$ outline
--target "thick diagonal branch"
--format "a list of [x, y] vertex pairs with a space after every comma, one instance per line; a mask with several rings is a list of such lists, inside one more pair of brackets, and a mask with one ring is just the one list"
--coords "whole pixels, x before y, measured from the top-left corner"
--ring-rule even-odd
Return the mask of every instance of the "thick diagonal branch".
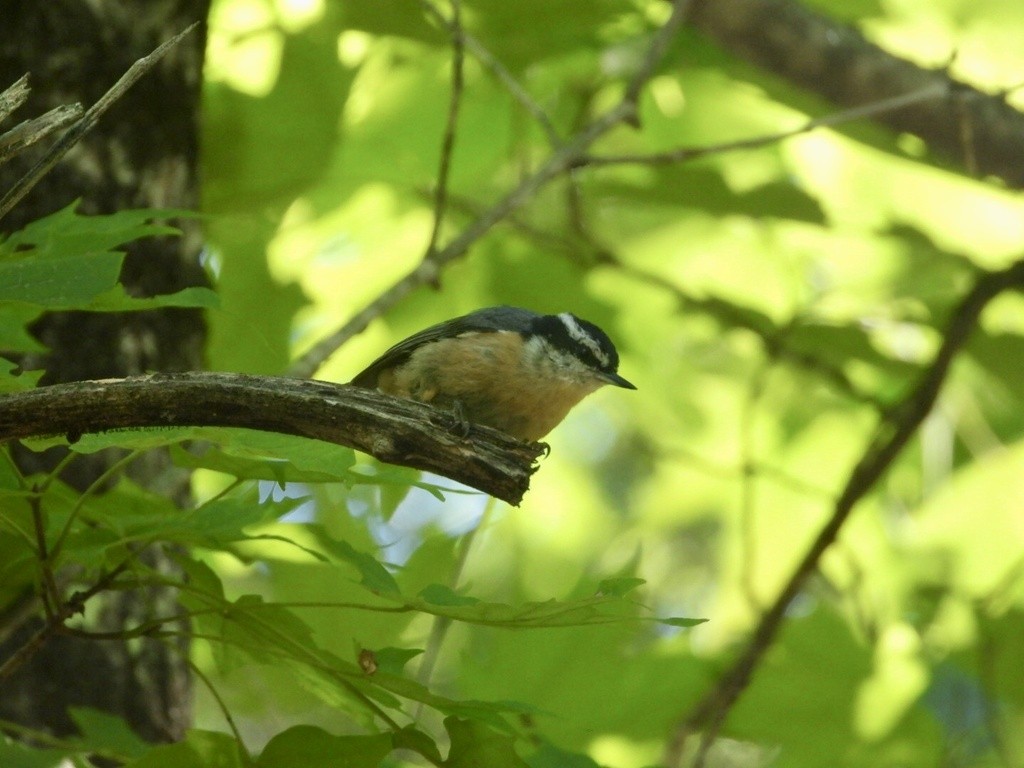
[[989, 94], [953, 79], [946, 70], [925, 68], [890, 53], [866, 39], [859, 31], [791, 0], [694, 0], [687, 20], [732, 53], [838, 105], [852, 107], [881, 102], [904, 95], [935, 91], [937, 97], [877, 115], [874, 119], [896, 131], [911, 133], [921, 138], [937, 154], [964, 166], [971, 175], [996, 176], [1017, 189], [1024, 185], [1024, 114], [1011, 107], [1001, 93]]
[[820, 531], [770, 607], [763, 615], [745, 649], [716, 684], [679, 723], [666, 752], [666, 764], [673, 767], [680, 763], [684, 743], [690, 734], [703, 729], [705, 735], [697, 764], [735, 702], [746, 688], [753, 674], [781, 627], [787, 608], [817, 568], [824, 553], [835, 541], [853, 509], [890, 467], [932, 409], [954, 359], [976, 327], [980, 314], [992, 299], [1008, 289], [1024, 287], [1024, 260], [1002, 271], [987, 274], [979, 280], [955, 310], [948, 324], [941, 347], [918, 383], [902, 402], [880, 426], [874, 438], [853, 470], [833, 509], [832, 515]]

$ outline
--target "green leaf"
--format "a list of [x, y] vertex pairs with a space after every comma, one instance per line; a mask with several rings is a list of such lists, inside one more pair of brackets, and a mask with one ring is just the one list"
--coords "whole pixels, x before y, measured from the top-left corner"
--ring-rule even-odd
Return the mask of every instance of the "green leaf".
[[867, 363], [891, 375], [904, 378], [912, 376], [919, 370], [919, 366], [884, 354], [873, 343], [869, 334], [862, 324], [831, 325], [810, 320], [806, 320], [796, 324], [785, 332], [780, 341], [786, 349], [839, 366], [846, 365], [855, 360]]
[[234, 670], [255, 662], [266, 664], [283, 664], [300, 673], [304, 682], [313, 683], [311, 688], [326, 701], [340, 705], [348, 700], [339, 681], [325, 670], [335, 667], [351, 678], [359, 672], [354, 665], [326, 658], [314, 643], [312, 631], [302, 619], [286, 607], [265, 602], [259, 595], [243, 595], [233, 602], [213, 594], [202, 595], [191, 594], [187, 606], [198, 613], [195, 617], [196, 632], [212, 642], [215, 661], [222, 672]]
[[[836, 745], [851, 743], [858, 698], [865, 693], [863, 684], [872, 664], [872, 649], [853, 634], [842, 618], [830, 609], [822, 607], [805, 617], [786, 622], [776, 643], [777, 660], [758, 669], [760, 684], [752, 686], [739, 701], [730, 716], [733, 732], [739, 736], [766, 744], [787, 744], [787, 763], [800, 766], [833, 765]], [[815, 690], [813, 697], [806, 694], [809, 690]]]
[[87, 751], [111, 752], [128, 758], [141, 757], [151, 746], [136, 735], [122, 718], [95, 709], [80, 707], [72, 707], [69, 713], [80, 731]]
[[727, 183], [719, 169], [693, 165], [678, 165], [652, 168], [641, 183], [629, 183], [621, 179], [610, 178], [596, 181], [593, 185], [593, 192], [612, 197], [623, 197], [635, 203], [676, 207], [687, 205], [718, 216], [743, 215], [760, 218], [774, 217], [796, 221], [820, 223], [824, 221], [824, 215], [819, 202], [791, 181], [784, 178], [771, 181], [746, 192], [735, 192]]
[[404, 668], [407, 662], [423, 653], [423, 649], [414, 649], [390, 647], [374, 650], [374, 658], [376, 662], [378, 671], [399, 676], [404, 673]]
[[320, 542], [332, 555], [354, 566], [360, 574], [361, 578], [360, 583], [367, 589], [377, 594], [395, 597], [399, 597], [401, 593], [397, 582], [391, 574], [380, 561], [368, 554], [354, 549], [348, 542], [341, 540], [334, 540], [322, 535]]
[[352, 449], [306, 438], [245, 429], [204, 429], [191, 433], [194, 439], [207, 440], [210, 444], [189, 452], [179, 447], [172, 448], [172, 457], [177, 465], [192, 468], [205, 468], [223, 472], [240, 478], [271, 480], [278, 482], [341, 482], [352, 484], [354, 477], [348, 470], [355, 462], [355, 454]]
[[709, 619], [699, 618], [692, 618], [670, 617], [668, 618], [660, 618], [656, 619], [657, 622], [665, 625], [686, 628], [696, 626], [707, 622]]
[[993, 376], [1019, 400], [1024, 399], [1024, 385], [1021, 374], [1020, 362], [1024, 357], [1024, 337], [1017, 334], [988, 332], [980, 328], [973, 334], [967, 345], [967, 349], [971, 357]]
[[485, 602], [471, 596], [459, 595], [444, 585], [434, 584], [423, 589], [416, 599], [408, 602], [410, 606], [422, 611], [468, 623], [521, 629], [563, 627], [653, 621], [679, 627], [688, 627], [703, 623], [707, 619], [641, 617], [637, 615], [637, 604], [614, 595], [602, 595], [576, 600], [532, 602], [517, 604]]
[[408, 749], [418, 753], [434, 764], [440, 764], [443, 760], [436, 744], [432, 738], [422, 731], [410, 725], [403, 728], [393, 734], [394, 748], [399, 749]]
[[[339, 482], [350, 484], [362, 479], [347, 470], [355, 463], [355, 452], [348, 448], [306, 438], [248, 429], [208, 427], [174, 427], [129, 429], [84, 435], [69, 447], [77, 453], [89, 454], [110, 448], [147, 449], [171, 445], [171, 456], [177, 466], [215, 470], [244, 479], [270, 480], [281, 483], [288, 482], [324, 483]], [[195, 441], [200, 444], [193, 450], [187, 450], [179, 445], [187, 441]], [[51, 443], [38, 440], [30, 442], [34, 446], [43, 446]]]
[[0, 349], [11, 352], [40, 352], [46, 348], [27, 331], [27, 326], [37, 319], [41, 313], [41, 309], [17, 303], [4, 304], [0, 303]]
[[0, 302], [16, 302], [49, 310], [68, 310], [88, 307], [93, 298], [114, 288], [119, 277], [124, 253], [99, 252], [16, 260], [0, 260]]
[[7, 393], [25, 391], [35, 388], [44, 371], [40, 370], [34, 371], [21, 371], [20, 366], [10, 361], [0, 357], [0, 394]]
[[[155, 427], [153, 428], [132, 428], [85, 434], [73, 443], [63, 443], [76, 453], [89, 454], [112, 448], [119, 448], [131, 450], [145, 450], [170, 445], [192, 439], [201, 439], [205, 434], [203, 427]], [[38, 446], [47, 446], [44, 440], [34, 440], [29, 443], [34, 449]]]
[[106, 292], [95, 296], [85, 308], [90, 311], [109, 312], [140, 311], [167, 307], [216, 309], [220, 307], [220, 297], [216, 292], [208, 288], [197, 286], [188, 287], [174, 293], [157, 295], [152, 297], [134, 297], [125, 292], [123, 286], [119, 285]]
[[381, 516], [386, 522], [391, 520], [401, 503], [408, 497], [421, 473], [407, 468], [398, 468], [406, 471], [404, 481], [394, 482], [383, 481], [379, 473], [373, 474], [374, 482], [379, 488], [379, 508]]
[[[619, 20], [624, 7], [614, 0], [590, 0], [585, 3], [578, 3], [573, 0], [523, 0], [514, 4], [493, 0], [474, 0], [468, 4], [473, 11], [478, 26], [473, 30], [480, 38], [488, 41], [488, 48], [497, 55], [498, 59], [515, 71], [533, 65], [547, 58], [600, 50], [605, 39], [605, 30]], [[524, 36], [522, 22], [529, 18], [531, 33]]]
[[358, 29], [377, 34], [399, 36], [432, 43], [436, 45], [443, 45], [447, 39], [442, 32], [429, 24], [423, 14], [410, 14], [403, 0], [353, 0], [345, 3], [346, 21], [354, 29]]
[[187, 602], [192, 607], [201, 607], [208, 604], [199, 603], [195, 596], [196, 592], [200, 593], [210, 600], [218, 604], [226, 604], [223, 582], [215, 571], [206, 563], [185, 555], [180, 551], [171, 550], [170, 555], [178, 566], [184, 573], [190, 589], [182, 591], [180, 599], [183, 603]]
[[444, 722], [445, 727], [449, 734], [451, 741], [449, 756], [445, 763], [446, 768], [479, 768], [483, 766], [490, 768], [528, 768], [527, 764], [515, 752], [513, 739], [506, 734], [498, 732], [476, 721], [460, 719], [456, 717], [447, 717]]
[[587, 755], [568, 752], [559, 748], [545, 741], [526, 761], [531, 768], [602, 768], [596, 762]]
[[378, 486], [380, 490], [380, 511], [383, 518], [389, 520], [401, 502], [405, 500], [413, 487], [426, 491], [439, 501], [445, 501], [445, 494], [463, 494], [472, 495], [479, 492], [461, 487], [444, 486], [423, 480], [421, 471], [395, 465], [389, 465], [374, 461], [369, 464], [361, 464], [354, 466], [352, 474], [352, 482]]
[[127, 764], [125, 768], [246, 768], [250, 764], [236, 740], [227, 734], [207, 731], [193, 730], [188, 733], [183, 741], [173, 744], [155, 747], [138, 759]]
[[[319, 23], [281, 36], [280, 64], [271, 91], [257, 98], [214, 83], [204, 126], [204, 151], [209, 172], [204, 182], [209, 199], [204, 207], [219, 213], [241, 210], [247, 212], [287, 204], [322, 177], [340, 140], [339, 118], [356, 73], [338, 61], [337, 36], [347, 28], [343, 7], [328, 4]], [[243, 237], [251, 227], [240, 228], [237, 221], [231, 223]], [[240, 131], [245, 131], [245, 141], [239, 141]], [[287, 155], [288, 162], [279, 161]]]
[[454, 592], [450, 587], [440, 584], [431, 584], [426, 587], [419, 593], [419, 597], [426, 602], [436, 605], [447, 606], [471, 606], [481, 603], [478, 599], [470, 596], [460, 595]]
[[[49, 310], [66, 309], [90, 309], [93, 300], [121, 289], [116, 288], [125, 253], [114, 248], [143, 237], [178, 234], [176, 229], [150, 222], [159, 215], [181, 215], [177, 212], [149, 210], [123, 211], [108, 215], [79, 216], [72, 205], [34, 222], [0, 242], [0, 302], [11, 302]], [[197, 294], [189, 293], [194, 301]]]
[[726, 328], [738, 328], [751, 330], [763, 337], [772, 337], [779, 329], [769, 316], [758, 310], [713, 296], [708, 296], [693, 302], [694, 309], [707, 314], [715, 319]]
[[618, 597], [622, 597], [644, 584], [646, 580], [636, 577], [616, 577], [602, 580], [598, 586], [597, 594]]
[[293, 727], [273, 737], [256, 760], [258, 768], [353, 768], [377, 768], [382, 760], [392, 751], [392, 738], [386, 734], [359, 736], [334, 736], [317, 727], [304, 725]]
[[176, 228], [151, 223], [155, 218], [195, 215], [185, 211], [152, 209], [124, 210], [109, 215], [80, 215], [75, 211], [78, 201], [54, 213], [34, 221], [0, 241], [0, 259], [17, 260], [34, 250], [38, 258], [59, 258], [70, 253], [106, 251], [141, 237], [173, 235], [179, 233]]
[[9, 742], [5, 739], [0, 739], [0, 764], [7, 768], [62, 768], [67, 765], [66, 759], [75, 753], [70, 750], [44, 749], [36, 749], [26, 746], [14, 741]]
[[73, 527], [62, 552], [62, 556], [88, 568], [118, 562], [130, 553], [125, 549], [132, 544], [159, 541], [231, 551], [230, 543], [254, 539], [244, 529], [284, 515], [302, 503], [302, 499], [289, 498], [259, 501], [257, 488], [251, 488], [245, 493], [217, 499], [190, 510], [182, 510], [166, 498], [141, 488], [126, 478], [104, 494], [92, 496], [80, 501], [75, 492], [61, 485], [53, 485], [44, 498], [44, 507], [49, 519], [48, 534], [54, 537], [65, 524], [72, 508], [79, 507], [81, 524]]
[[24, 488], [20, 474], [17, 469], [10, 454], [9, 445], [0, 446], [0, 476], [0, 491], [10, 491], [21, 492]]

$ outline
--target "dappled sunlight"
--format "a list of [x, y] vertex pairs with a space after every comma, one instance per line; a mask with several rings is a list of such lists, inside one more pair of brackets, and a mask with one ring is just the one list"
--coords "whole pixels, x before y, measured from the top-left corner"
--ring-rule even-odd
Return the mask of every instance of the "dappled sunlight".
[[[123, 640], [180, 642], [190, 620], [196, 678], [207, 685], [189, 741], [167, 747], [264, 765], [434, 766], [676, 768], [706, 758], [705, 766], [981, 766], [1019, 763], [1024, 623], [1024, 215], [1018, 147], [999, 144], [999, 128], [1018, 131], [1024, 11], [1006, 0], [800, 1], [809, 28], [794, 32], [786, 14], [764, 14], [742, 42], [746, 13], [718, 19], [730, 2], [663, 2], [216, 0], [210, 17], [201, 132], [203, 259], [218, 294], [120, 295], [124, 243], [170, 237], [146, 212], [97, 218], [64, 210], [0, 242], [0, 389], [40, 395], [18, 367], [53, 340], [33, 331], [45, 312], [107, 313], [115, 339], [155, 307], [206, 311], [209, 369], [244, 372], [243, 390], [286, 381], [317, 395], [276, 412], [263, 400], [203, 399], [194, 421], [219, 425], [249, 414], [248, 430], [176, 424], [173, 405], [160, 405], [147, 427], [118, 433], [101, 422], [31, 434], [26, 451], [70, 450], [68, 460], [117, 449], [104, 480], [85, 490], [0, 462], [0, 524], [1, 571], [10, 596], [27, 596], [48, 634], [83, 632], [99, 615], [87, 591], [175, 587], [182, 605], [131, 625]], [[130, 479], [138, 459], [158, 457], [193, 493], [184, 507]], [[914, 61], [935, 69], [930, 79], [963, 78], [950, 91], [891, 92]], [[119, 342], [138, 366], [165, 341], [159, 326]], [[153, 542], [166, 542], [181, 573], [163, 575], [137, 558]], [[583, 398], [553, 430], [544, 415], [576, 394]], [[445, 324], [476, 309], [507, 305], [538, 313], [494, 312]], [[375, 388], [443, 407], [441, 412], [381, 397]], [[345, 382], [385, 355], [354, 388], [300, 380]], [[896, 134], [893, 117], [919, 118], [938, 117]], [[473, 420], [506, 429], [506, 441], [472, 426]], [[884, 49], [855, 44], [858, 29]]]

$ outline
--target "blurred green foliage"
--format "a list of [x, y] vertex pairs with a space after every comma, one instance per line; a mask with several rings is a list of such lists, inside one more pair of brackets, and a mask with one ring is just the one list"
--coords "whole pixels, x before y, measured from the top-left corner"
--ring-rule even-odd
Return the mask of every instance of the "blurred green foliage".
[[[445, 480], [393, 473], [324, 446], [234, 432], [155, 436], [161, 444], [202, 437], [214, 446], [201, 455], [176, 449], [176, 461], [195, 468], [199, 505], [183, 522], [167, 504], [122, 481], [106, 496], [79, 504], [56, 483], [45, 502], [54, 535], [73, 517], [103, 523], [68, 535], [64, 554], [94, 570], [121, 562], [130, 543], [150, 534], [196, 546], [184, 605], [194, 612], [195, 662], [217, 695], [200, 685], [198, 727], [185, 742], [139, 754], [116, 738], [116, 725], [94, 720], [86, 734], [140, 768], [247, 764], [225, 726], [222, 705], [257, 765], [421, 765], [458, 765], [639, 768], [657, 763], [674, 726], [725, 668], [823, 524], [881, 417], [908, 393], [937, 350], [949, 314], [981, 271], [1007, 266], [1024, 247], [1024, 205], [1017, 195], [934, 162], [913, 141], [861, 124], [676, 164], [587, 166], [556, 180], [441, 275], [439, 288], [421, 287], [329, 360], [319, 376], [344, 381], [393, 341], [434, 322], [482, 306], [509, 302], [542, 311], [571, 310], [608, 330], [638, 392], [603, 391], [586, 400], [550, 438], [552, 449], [521, 508], [509, 509], [448, 488]], [[1024, 302], [1013, 293], [988, 308], [919, 435], [850, 519], [727, 722], [716, 756], [719, 765], [1010, 766], [1024, 762], [1024, 458]], [[427, 244], [450, 91], [451, 41], [411, 0], [217, 0], [211, 20], [204, 122], [204, 212], [222, 309], [212, 314], [211, 369], [275, 373], [417, 265]], [[465, 1], [465, 27], [525, 89], [564, 139], [619, 97], [666, 8], [648, 0]], [[621, 126], [593, 148], [600, 155], [642, 154], [730, 141], [796, 127], [828, 109], [686, 30], [642, 93], [639, 130]], [[1024, 13], [1001, 0], [813, 1], [813, 7], [860, 27], [898, 54], [939, 66], [956, 53], [955, 74], [992, 91], [1020, 82]], [[551, 152], [545, 133], [503, 84], [470, 53], [467, 58], [442, 244], [496, 201]], [[11, 516], [1, 538], [4, 585], [32, 582], [28, 505]], [[0, 305], [0, 348], [31, 349], [22, 326], [49, 303]], [[18, 746], [0, 745], [4, 764], [47, 765], [72, 747], [26, 757]], [[28, 487], [0, 473], [4, 498], [25, 500]], [[707, 618], [693, 629], [647, 620], [654, 616]], [[0, 272], [30, 268], [7, 255]]]

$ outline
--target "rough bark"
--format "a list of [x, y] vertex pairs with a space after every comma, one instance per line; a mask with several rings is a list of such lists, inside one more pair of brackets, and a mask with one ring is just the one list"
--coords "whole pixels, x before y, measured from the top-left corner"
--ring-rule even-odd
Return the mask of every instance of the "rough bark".
[[[80, 199], [82, 213], [108, 213], [128, 207], [197, 207], [198, 112], [205, 27], [200, 27], [122, 98], [83, 141], [0, 225], [7, 232]], [[0, 83], [9, 84], [28, 72], [32, 89], [28, 102], [12, 117], [17, 121], [69, 103], [92, 104], [138, 59], [194, 21], [205, 20], [209, 0], [149, 0], [140, 4], [115, 0], [0, 0]], [[177, 739], [189, 723], [189, 682], [182, 648], [146, 639], [140, 642], [91, 641], [57, 636], [0, 690], [0, 717], [63, 735], [75, 730], [66, 710], [70, 706], [92, 706], [123, 716], [143, 737], [153, 741]], [[201, 315], [185, 309], [123, 314], [62, 313], [46, 316], [32, 330], [49, 349], [47, 354], [23, 361], [26, 368], [46, 368], [45, 384], [153, 371], [200, 369], [205, 331]], [[182, 238], [153, 239], [130, 246], [121, 278], [135, 295], [153, 295], [207, 282], [198, 260], [199, 234], [196, 223], [184, 221]], [[146, 594], [107, 595], [97, 622], [107, 632], [155, 612], [163, 614], [174, 595], [153, 591]], [[167, 458], [155, 451], [132, 467], [134, 479], [180, 499], [188, 493], [184, 477], [167, 473]], [[74, 461], [61, 477], [79, 489], [88, 486], [115, 457], [108, 454]], [[0, 168], [0, 187], [6, 189], [39, 157], [28, 152]], [[20, 451], [17, 458], [26, 472], [49, 469], [61, 457], [57, 450], [38, 455]], [[0, 658], [6, 657], [40, 625], [32, 616], [0, 645]], [[154, 549], [148, 557], [156, 567], [170, 567], [164, 554]]]
[[429, 405], [354, 386], [289, 378], [225, 373], [191, 372], [62, 384], [0, 397], [0, 440], [65, 434], [73, 442], [84, 434], [124, 429], [199, 426], [239, 427], [306, 437], [352, 447], [385, 462], [437, 473], [516, 505], [528, 489], [535, 462], [545, 451], [543, 444], [522, 442], [489, 427], [459, 423], [453, 413]]

